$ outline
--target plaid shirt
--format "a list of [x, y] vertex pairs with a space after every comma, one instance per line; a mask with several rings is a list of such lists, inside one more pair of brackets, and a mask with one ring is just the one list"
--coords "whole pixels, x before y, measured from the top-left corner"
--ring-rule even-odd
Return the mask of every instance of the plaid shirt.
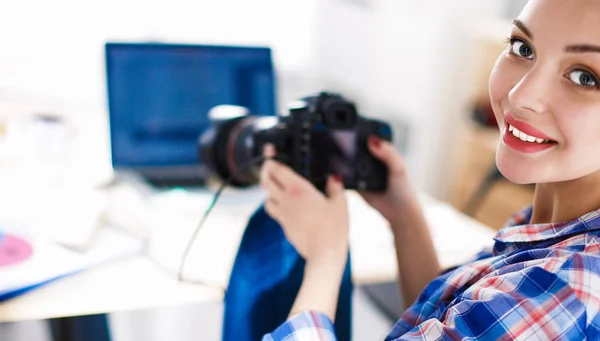
[[[558, 224], [528, 224], [533, 210], [529, 207], [511, 218], [507, 225], [496, 235], [493, 249], [481, 251], [472, 262], [447, 271], [428, 285], [413, 305], [406, 311], [385, 340], [448, 340], [463, 339], [502, 340], [600, 340], [600, 210], [591, 212], [571, 222]], [[324, 315], [314, 312], [307, 312], [295, 316], [271, 334], [264, 336], [263, 341], [335, 340], [331, 321]]]

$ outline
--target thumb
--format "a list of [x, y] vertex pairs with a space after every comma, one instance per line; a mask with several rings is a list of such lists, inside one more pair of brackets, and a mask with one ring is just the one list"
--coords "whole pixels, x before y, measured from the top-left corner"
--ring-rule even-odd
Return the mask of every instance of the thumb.
[[339, 198], [337, 197], [343, 196], [345, 188], [344, 187], [341, 176], [335, 175], [334, 176], [330, 176], [327, 181], [326, 190], [326, 192], [329, 198], [332, 199]]
[[368, 146], [371, 153], [378, 159], [385, 164], [391, 173], [404, 173], [405, 169], [404, 161], [403, 160], [399, 153], [391, 143], [387, 141], [383, 140], [375, 136], [371, 136], [368, 141]]

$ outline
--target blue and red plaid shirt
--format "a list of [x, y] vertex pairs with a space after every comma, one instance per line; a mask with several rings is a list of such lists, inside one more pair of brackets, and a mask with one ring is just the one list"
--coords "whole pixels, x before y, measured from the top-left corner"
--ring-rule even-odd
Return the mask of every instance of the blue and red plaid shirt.
[[[471, 262], [446, 272], [431, 282], [423, 291], [415, 303], [406, 311], [385, 340], [453, 340], [457, 339], [518, 340], [600, 340], [600, 210], [594, 211], [568, 223], [552, 224], [528, 224], [533, 210], [529, 207], [511, 218], [507, 225], [496, 235], [493, 249], [481, 251]], [[335, 340], [331, 321], [325, 315], [315, 312], [306, 312], [293, 317], [272, 333], [264, 336], [263, 341]]]

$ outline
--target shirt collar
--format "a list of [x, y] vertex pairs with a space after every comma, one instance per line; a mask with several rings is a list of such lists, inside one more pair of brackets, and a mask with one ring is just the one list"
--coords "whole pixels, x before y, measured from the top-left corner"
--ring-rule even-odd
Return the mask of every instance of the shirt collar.
[[560, 223], [529, 224], [532, 214], [532, 206], [529, 206], [511, 217], [503, 229], [498, 232], [494, 239], [495, 241], [503, 243], [528, 243], [544, 241], [555, 239], [563, 239], [569, 236], [580, 234], [596, 230], [600, 230], [600, 209], [588, 213], [578, 218], [568, 222]]

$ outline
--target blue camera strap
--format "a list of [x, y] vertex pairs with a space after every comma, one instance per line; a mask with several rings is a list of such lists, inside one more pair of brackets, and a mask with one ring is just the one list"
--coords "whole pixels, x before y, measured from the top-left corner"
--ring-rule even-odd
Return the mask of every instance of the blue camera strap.
[[[305, 262], [286, 238], [280, 225], [267, 214], [262, 205], [250, 218], [243, 236], [233, 267], [224, 301], [223, 341], [260, 341], [264, 335], [273, 331], [287, 319], [302, 282]], [[351, 265], [349, 256], [342, 282], [336, 314], [335, 328], [338, 341], [351, 341], [351, 318], [353, 285], [351, 277]]]

